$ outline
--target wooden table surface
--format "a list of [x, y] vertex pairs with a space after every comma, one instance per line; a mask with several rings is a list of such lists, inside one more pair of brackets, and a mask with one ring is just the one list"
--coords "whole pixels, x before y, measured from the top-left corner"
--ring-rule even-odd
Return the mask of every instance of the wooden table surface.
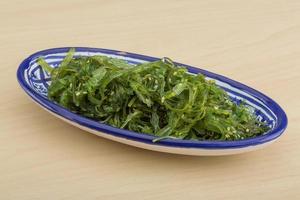
[[[215, 0], [209, 1], [139, 1], [135, 0], [121, 1], [74, 0], [70, 1], [9, 0], [0, 2], [0, 95], [0, 199], [149, 199], [300, 199], [300, 72], [300, 1], [287, 0], [243, 1], [236, 0], [220, 1]], [[159, 57], [168, 56], [179, 62], [197, 66], [227, 76], [251, 86], [270, 96], [284, 108], [289, 118], [289, 127], [281, 139], [265, 149], [245, 154], [221, 157], [200, 157], [182, 156], [153, 152], [124, 145], [101, 138], [69, 125], [47, 113], [30, 100], [18, 85], [16, 78], [17, 67], [24, 58], [39, 50], [63, 46], [86, 46], [107, 48], [139, 53]]]

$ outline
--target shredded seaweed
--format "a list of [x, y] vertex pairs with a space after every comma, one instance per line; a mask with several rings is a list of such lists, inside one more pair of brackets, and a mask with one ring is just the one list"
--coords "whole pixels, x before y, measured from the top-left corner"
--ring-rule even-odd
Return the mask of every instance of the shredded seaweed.
[[265, 123], [258, 120], [256, 116], [244, 102], [237, 103], [233, 102], [225, 91], [215, 84], [214, 80], [207, 80], [203, 74], [192, 75], [188, 73], [186, 68], [175, 64], [168, 58], [136, 65], [132, 65], [123, 60], [99, 55], [73, 58], [75, 49], [71, 48], [66, 57], [57, 68], [53, 68], [46, 63], [42, 57], [37, 60], [40, 66], [51, 75], [51, 83], [48, 89], [48, 98], [73, 112], [112, 126], [137, 132], [143, 134], [150, 134], [156, 136], [153, 143], [166, 138], [175, 138], [189, 140], [239, 140], [259, 136], [270, 129]]

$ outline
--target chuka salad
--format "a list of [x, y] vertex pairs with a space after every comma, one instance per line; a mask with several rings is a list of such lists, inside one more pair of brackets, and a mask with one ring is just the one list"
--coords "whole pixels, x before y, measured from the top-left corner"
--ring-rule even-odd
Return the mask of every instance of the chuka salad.
[[259, 136], [270, 129], [264, 122], [260, 122], [250, 109], [242, 102], [237, 104], [232, 101], [226, 92], [211, 80], [206, 80], [204, 75], [200, 74], [195, 75], [187, 73], [187, 68], [174, 64], [168, 57], [157, 61], [144, 63], [132, 66], [123, 60], [99, 55], [87, 57], [73, 57], [75, 49], [71, 48], [66, 57], [57, 68], [50, 67], [42, 58], [38, 58], [39, 65], [51, 75], [51, 83], [48, 89], [48, 98], [73, 112], [81, 115], [112, 126], [137, 132], [143, 134], [149, 134], [157, 136], [154, 142], [166, 138], [171, 138], [201, 140], [239, 140]]

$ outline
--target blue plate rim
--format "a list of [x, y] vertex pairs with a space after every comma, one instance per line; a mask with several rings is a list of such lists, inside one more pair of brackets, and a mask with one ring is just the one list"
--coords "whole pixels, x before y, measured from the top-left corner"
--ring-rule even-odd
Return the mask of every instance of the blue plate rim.
[[[39, 51], [31, 55], [21, 62], [17, 71], [17, 79], [20, 85], [27, 94], [35, 101], [52, 112], [62, 117], [72, 121], [82, 126], [98, 131], [118, 137], [154, 145], [170, 147], [192, 148], [209, 149], [223, 149], [246, 148], [246, 147], [258, 145], [266, 143], [276, 139], [283, 133], [287, 126], [288, 120], [285, 112], [273, 99], [254, 89], [241, 83], [224, 76], [211, 72], [184, 64], [175, 62], [178, 64], [187, 67], [190, 72], [195, 73], [201, 73], [212, 78], [215, 78], [229, 84], [258, 98], [266, 104], [274, 113], [277, 117], [277, 125], [275, 128], [264, 135], [249, 139], [234, 141], [199, 141], [193, 140], [171, 139], [165, 139], [155, 143], [151, 141], [157, 137], [139, 133], [123, 129], [116, 128], [76, 114], [49, 100], [36, 93], [26, 82], [23, 74], [24, 70], [28, 67], [31, 60], [39, 56], [56, 53], [63, 53], [68, 51], [72, 47], [60, 47], [58, 48], [52, 48]], [[98, 52], [115, 55], [122, 56], [149, 61], [154, 61], [160, 59], [154, 57], [123, 51], [100, 48], [84, 47], [73, 47], [79, 51]]]

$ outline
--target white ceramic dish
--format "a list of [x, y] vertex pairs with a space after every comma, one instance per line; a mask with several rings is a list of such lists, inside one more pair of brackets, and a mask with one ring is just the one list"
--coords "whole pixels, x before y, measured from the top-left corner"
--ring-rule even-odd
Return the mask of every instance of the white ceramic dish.
[[[236, 141], [199, 141], [191, 140], [169, 139], [162, 140], [156, 143], [151, 142], [155, 137], [153, 136], [134, 132], [109, 126], [81, 116], [71, 112], [47, 99], [47, 88], [51, 81], [49, 75], [36, 63], [36, 59], [41, 56], [53, 67], [57, 67], [70, 48], [55, 48], [38, 52], [25, 59], [20, 65], [17, 72], [17, 77], [21, 86], [30, 97], [47, 111], [69, 123], [82, 129], [105, 138], [126, 144], [150, 150], [179, 154], [192, 155], [225, 155], [241, 153], [263, 148], [278, 139], [285, 129], [287, 125], [287, 118], [285, 113], [277, 103], [265, 95], [249, 87], [225, 77], [200, 69], [182, 64], [179, 64], [187, 67], [189, 72], [194, 74], [201, 73], [205, 75], [209, 79], [214, 79], [219, 86], [225, 89], [232, 99], [234, 101], [244, 100], [248, 105], [252, 107], [259, 119], [265, 121], [272, 129], [259, 137]], [[75, 56], [82, 56], [103, 55], [111, 57], [115, 57], [126, 60], [128, 63], [133, 64], [157, 60], [158, 58], [119, 51], [105, 49], [77, 47]]]

